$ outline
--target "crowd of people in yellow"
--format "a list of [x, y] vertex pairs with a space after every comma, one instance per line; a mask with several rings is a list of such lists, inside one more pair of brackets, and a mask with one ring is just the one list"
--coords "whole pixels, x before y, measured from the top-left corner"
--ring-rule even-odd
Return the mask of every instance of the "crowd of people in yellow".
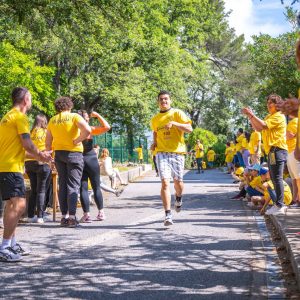
[[267, 97], [267, 103], [268, 114], [263, 120], [257, 117], [249, 107], [242, 108], [242, 113], [247, 117], [251, 124], [251, 135], [242, 128], [238, 129], [235, 140], [227, 143], [225, 153], [225, 160], [228, 174], [232, 174], [235, 183], [239, 183], [239, 193], [231, 199], [242, 199], [248, 202], [248, 206], [259, 209], [262, 214], [273, 215], [286, 213], [287, 207], [296, 207], [300, 206], [300, 163], [298, 154], [299, 150], [298, 108], [296, 102], [299, 106], [299, 99], [293, 98], [284, 100], [278, 95], [272, 94]]

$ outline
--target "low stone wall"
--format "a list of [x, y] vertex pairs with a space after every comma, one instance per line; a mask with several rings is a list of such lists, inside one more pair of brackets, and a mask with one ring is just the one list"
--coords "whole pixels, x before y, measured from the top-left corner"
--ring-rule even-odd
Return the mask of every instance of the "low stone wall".
[[[121, 176], [125, 183], [126, 182], [132, 182], [137, 178], [141, 176], [146, 172], [152, 170], [152, 165], [150, 164], [142, 164], [142, 165], [135, 167], [127, 171], [120, 172]], [[111, 184], [110, 180], [108, 176], [101, 176], [101, 180], [107, 185], [110, 186]]]

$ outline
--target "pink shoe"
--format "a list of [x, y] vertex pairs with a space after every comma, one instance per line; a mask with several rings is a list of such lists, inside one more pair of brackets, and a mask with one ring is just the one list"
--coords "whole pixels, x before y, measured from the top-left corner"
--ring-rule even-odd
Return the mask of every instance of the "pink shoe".
[[79, 222], [82, 223], [91, 223], [92, 221], [91, 217], [88, 215], [83, 215]]
[[99, 212], [96, 218], [97, 220], [102, 221], [106, 219], [106, 217], [104, 213], [104, 211], [99, 211]]

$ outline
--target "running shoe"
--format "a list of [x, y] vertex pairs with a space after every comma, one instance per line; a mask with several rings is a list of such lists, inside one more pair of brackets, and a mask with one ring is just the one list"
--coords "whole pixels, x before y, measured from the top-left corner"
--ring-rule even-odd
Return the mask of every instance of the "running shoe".
[[61, 219], [60, 226], [63, 227], [68, 227], [68, 219], [63, 217]]
[[92, 221], [91, 217], [88, 215], [83, 215], [79, 222], [82, 223], [91, 223]]
[[27, 219], [27, 223], [37, 223], [37, 216], [35, 216], [31, 218], [29, 216]]
[[0, 249], [0, 261], [5, 262], [18, 262], [22, 260], [22, 258], [20, 254], [14, 252], [12, 248], [10, 247], [4, 249]]
[[280, 208], [275, 205], [272, 206], [272, 207], [268, 209], [265, 213], [267, 215], [273, 215], [286, 214], [287, 208], [286, 206], [283, 206]]
[[165, 217], [164, 224], [164, 226], [168, 226], [173, 225], [172, 216], [173, 215], [169, 214]]
[[99, 212], [96, 218], [97, 220], [102, 221], [106, 219], [106, 217], [104, 211], [99, 211]]
[[175, 197], [175, 210], [178, 214], [181, 210], [182, 204], [182, 197], [176, 196]]
[[44, 219], [42, 218], [37, 218], [37, 219], [36, 223], [43, 224], [44, 223]]
[[31, 251], [23, 247], [18, 243], [15, 244], [15, 245], [10, 248], [16, 253], [22, 256], [26, 256], [30, 254], [31, 252]]
[[70, 228], [74, 228], [78, 227], [79, 222], [78, 222], [76, 218], [74, 219], [70, 219], [69, 217], [68, 221], [68, 225], [66, 225]]

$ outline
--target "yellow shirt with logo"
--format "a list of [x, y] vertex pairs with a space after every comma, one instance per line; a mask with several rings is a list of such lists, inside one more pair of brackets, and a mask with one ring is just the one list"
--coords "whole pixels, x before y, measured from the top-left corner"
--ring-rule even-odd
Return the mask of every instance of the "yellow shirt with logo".
[[244, 134], [240, 134], [242, 135], [239, 135], [236, 139], [237, 142], [235, 146], [237, 152], [241, 150], [242, 146], [242, 142], [244, 138]]
[[184, 112], [178, 109], [172, 108], [166, 112], [160, 112], [151, 119], [151, 128], [157, 135], [157, 152], [166, 152], [182, 154], [186, 153], [186, 146], [184, 140], [184, 132], [180, 130], [175, 126], [173, 126], [169, 129], [164, 128], [169, 122], [173, 121], [184, 124], [191, 123], [191, 121]]
[[196, 144], [194, 148], [195, 154], [195, 158], [202, 158], [204, 155], [204, 148], [202, 144], [200, 143], [201, 144]]
[[25, 151], [22, 145], [20, 135], [25, 133], [29, 134], [30, 132], [28, 119], [26, 115], [15, 108], [13, 108], [1, 119], [0, 124], [0, 172], [11, 172], [24, 173], [24, 165]]
[[267, 154], [269, 153], [272, 146], [287, 150], [286, 137], [286, 120], [284, 115], [280, 112], [275, 112], [277, 113], [267, 115], [265, 119], [264, 120], [268, 128], [263, 130], [262, 132], [262, 136], [265, 152]]
[[246, 150], [250, 149], [249, 148], [249, 145], [248, 140], [244, 137], [242, 141], [241, 148], [241, 149]]
[[296, 144], [296, 138], [298, 122], [298, 118], [293, 118], [293, 119], [289, 121], [286, 131], [291, 133], [296, 135], [295, 136], [295, 137], [286, 141], [288, 148], [288, 152], [290, 153], [295, 150]]
[[[31, 131], [30, 135], [31, 139], [37, 148], [37, 149], [41, 151], [45, 150], [45, 145], [46, 135], [47, 129], [41, 128], [35, 128]], [[33, 159], [26, 159], [26, 161], [31, 161], [35, 159]]]
[[143, 148], [138, 147], [138, 148], [135, 149], [135, 150], [138, 154], [138, 158], [139, 160], [143, 160]]
[[63, 150], [73, 152], [83, 152], [83, 147], [82, 143], [75, 145], [73, 144], [73, 140], [77, 138], [80, 134], [80, 131], [77, 125], [77, 123], [85, 120], [81, 116], [75, 113], [71, 113], [67, 111], [63, 111], [50, 119], [47, 129], [51, 132], [53, 138], [52, 147], [55, 150]]
[[256, 152], [259, 156], [261, 152], [260, 142], [261, 140], [261, 133], [256, 131], [253, 131], [251, 134], [250, 138], [249, 147], [249, 151], [251, 155], [256, 154]]
[[207, 161], [209, 162], [213, 162], [215, 160], [215, 156], [216, 154], [214, 150], [209, 150], [207, 153]]

